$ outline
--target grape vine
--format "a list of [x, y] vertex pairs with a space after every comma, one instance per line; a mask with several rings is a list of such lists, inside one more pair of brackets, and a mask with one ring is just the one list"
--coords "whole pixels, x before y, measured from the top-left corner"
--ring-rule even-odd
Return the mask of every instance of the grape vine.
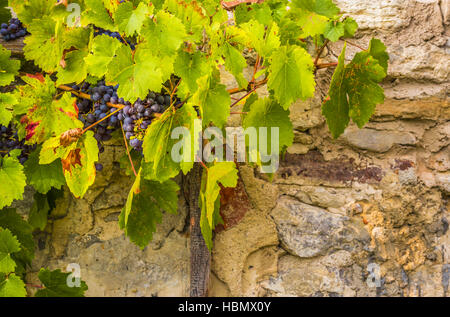
[[[220, 221], [220, 188], [237, 186], [238, 165], [235, 161], [207, 160], [202, 157], [198, 127], [224, 129], [230, 115], [241, 115], [243, 128], [279, 128], [279, 153], [284, 153], [293, 142], [294, 134], [289, 115], [297, 100], [307, 100], [315, 95], [317, 69], [334, 68], [328, 95], [321, 107], [332, 137], [336, 138], [343, 133], [351, 120], [361, 127], [368, 122], [377, 104], [384, 102], [384, 92], [380, 85], [387, 72], [388, 55], [382, 41], [374, 39], [348, 62], [345, 43], [355, 35], [358, 25], [351, 17], [343, 16], [332, 0], [280, 0], [223, 2], [218, 0], [85, 0], [61, 1], [47, 0], [9, 0], [8, 4], [18, 17], [2, 21], [0, 33], [7, 42], [24, 36], [23, 57], [18, 60], [4, 46], [0, 47], [0, 193], [0, 296], [26, 296], [22, 275], [33, 258], [31, 253], [24, 259], [17, 255], [31, 249], [32, 231], [45, 228], [49, 194], [66, 186], [76, 198], [82, 198], [103, 168], [99, 158], [107, 142], [115, 138], [125, 143], [128, 163], [122, 165], [135, 180], [119, 218], [119, 226], [132, 241], [143, 249], [150, 241], [164, 212], [176, 213], [180, 187], [173, 179], [178, 175], [198, 175], [198, 181], [191, 208], [192, 232], [203, 234], [191, 245], [208, 251], [213, 247], [213, 229]], [[16, 200], [22, 199], [26, 185], [35, 188], [35, 206], [28, 217], [33, 226], [23, 220], [10, 206]], [[58, 291], [47, 285], [53, 280], [64, 281], [65, 272], [42, 269], [39, 275], [44, 286], [36, 296], [56, 296]], [[180, 161], [170, 155], [180, 140], [170, 137], [177, 126], [188, 129], [191, 141], [183, 150]], [[338, 60], [323, 60], [322, 54], [328, 44], [340, 41], [345, 42]], [[87, 287], [84, 283], [77, 290], [61, 287], [61, 296], [82, 296]], [[262, 149], [258, 148], [250, 155], [257, 160], [247, 162], [256, 168], [264, 165]], [[236, 86], [230, 89], [221, 82], [221, 71], [234, 75]], [[78, 5], [80, 16], [74, 16], [68, 8], [69, 3]], [[32, 62], [37, 71], [23, 71], [24, 61]], [[266, 85], [269, 95], [263, 98], [257, 90]], [[191, 295], [206, 295], [204, 287], [198, 287]], [[11, 220], [22, 223], [19, 227], [10, 225]], [[45, 213], [36, 213], [44, 207]], [[201, 167], [200, 175], [194, 171]], [[206, 271], [207, 266], [197, 265]]]

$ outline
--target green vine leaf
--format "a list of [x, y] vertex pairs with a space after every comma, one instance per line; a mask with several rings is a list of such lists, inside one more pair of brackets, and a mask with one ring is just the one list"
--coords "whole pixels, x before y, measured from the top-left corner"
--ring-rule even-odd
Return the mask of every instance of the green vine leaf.
[[221, 222], [221, 218], [219, 213], [220, 203], [220, 193], [221, 187], [234, 187], [237, 185], [238, 173], [234, 162], [215, 162], [207, 171], [205, 170], [202, 177], [202, 182], [199, 200], [199, 204], [201, 208], [201, 212], [200, 227], [206, 243], [210, 251], [212, 247], [212, 231], [217, 224]]
[[192, 98], [192, 103], [199, 107], [202, 120], [203, 127], [207, 126], [211, 123], [220, 128], [224, 126], [230, 113], [230, 109], [231, 99], [225, 85], [220, 84], [220, 80], [217, 75], [213, 74], [211, 75], [206, 75], [198, 79], [197, 82], [199, 88]]
[[90, 24], [93, 24], [101, 28], [112, 31], [117, 31], [117, 27], [114, 23], [102, 0], [85, 0], [86, 10], [82, 12], [81, 22], [84, 27]]
[[340, 38], [344, 36], [345, 32], [345, 28], [344, 24], [340, 22], [339, 22], [332, 21], [328, 22], [326, 27], [324, 31], [324, 36], [331, 41], [334, 42], [338, 41]]
[[61, 162], [57, 160], [49, 164], [43, 165], [39, 164], [39, 154], [41, 150], [37, 149], [30, 154], [27, 161], [25, 162], [24, 167], [25, 174], [27, 175], [27, 182], [35, 188], [35, 190], [42, 194], [46, 194], [51, 188], [55, 188], [59, 189], [65, 184], [65, 180], [64, 176], [62, 172], [62, 167]]
[[135, 9], [132, 2], [122, 2], [118, 7], [114, 15], [115, 22], [118, 26], [119, 31], [124, 33], [128, 36], [133, 36], [135, 33], [140, 34], [141, 29], [145, 19], [149, 15], [153, 14], [153, 6], [148, 6], [143, 2], [139, 3], [139, 4]]
[[156, 225], [162, 221], [162, 210], [173, 214], [177, 213], [178, 197], [177, 193], [179, 189], [178, 185], [173, 180], [168, 180], [161, 183], [157, 181], [145, 180], [142, 175], [142, 170], [140, 170], [128, 196], [127, 202], [120, 215], [119, 220], [119, 227], [123, 229], [130, 240], [143, 249], [151, 241], [153, 234], [156, 230]]
[[34, 256], [34, 251], [35, 245], [32, 233], [33, 228], [25, 221], [22, 218], [14, 209], [4, 209], [0, 211], [0, 221], [1, 227], [7, 229], [16, 237], [19, 242], [21, 246], [21, 250], [12, 254], [11, 257], [15, 261], [17, 266], [15, 270], [16, 274], [20, 274], [25, 273], [25, 268], [27, 265], [31, 265], [31, 261], [33, 260]]
[[274, 90], [274, 95], [278, 102], [282, 105], [284, 109], [288, 109], [290, 105], [298, 99], [306, 99], [314, 95], [315, 85], [315, 81], [313, 71], [313, 62], [311, 56], [303, 48], [296, 46], [287, 47], [282, 45], [278, 50], [273, 53], [271, 57], [271, 64], [269, 68], [269, 73], [268, 88]]
[[329, 18], [332, 18], [338, 14], [339, 14], [340, 10], [333, 2], [333, 0], [292, 0], [293, 4], [297, 7], [308, 11], [316, 13], [320, 15], [325, 16]]
[[84, 281], [80, 280], [80, 286], [69, 287], [67, 281], [70, 280], [70, 273], [62, 273], [59, 269], [52, 271], [42, 268], [39, 273], [38, 277], [45, 287], [44, 289], [40, 289], [35, 293], [35, 297], [84, 297], [84, 293], [88, 290], [88, 287]]
[[0, 277], [0, 297], [24, 297], [27, 295], [24, 282], [16, 275], [14, 274], [10, 274], [10, 275], [6, 277]]
[[11, 59], [10, 60], [11, 52], [0, 45], [0, 86], [2, 86], [9, 85], [14, 79], [17, 74], [18, 76], [18, 71], [20, 67], [20, 61]]
[[207, 62], [205, 54], [198, 51], [192, 54], [184, 51], [180, 51], [174, 63], [174, 73], [179, 76], [182, 80], [178, 89], [177, 93], [180, 97], [185, 98], [191, 93], [195, 93], [198, 88], [197, 80], [210, 72], [211, 68], [208, 62]]
[[67, 53], [64, 58], [65, 62], [65, 66], [64, 68], [60, 65], [58, 65], [57, 74], [57, 79], [56, 84], [61, 85], [74, 82], [79, 83], [83, 81], [87, 76], [87, 64], [83, 61], [88, 54], [88, 50], [76, 50]]
[[188, 40], [196, 42], [201, 40], [203, 36], [203, 32], [205, 29], [209, 29], [209, 17], [205, 15], [203, 9], [197, 1], [173, 0], [166, 0], [163, 6], [165, 8], [171, 13], [181, 20], [185, 27], [186, 33], [188, 36]]
[[50, 210], [50, 206], [48, 202], [47, 196], [39, 193], [34, 193], [34, 201], [33, 205], [30, 210], [28, 221], [31, 226], [35, 229], [44, 230], [47, 224], [48, 214]]
[[369, 45], [369, 49], [368, 50], [371, 56], [377, 60], [379, 64], [383, 67], [385, 73], [387, 74], [388, 65], [389, 57], [388, 53], [386, 51], [386, 46], [378, 39], [373, 38], [370, 43]]
[[17, 16], [22, 23], [28, 26], [32, 21], [38, 17], [45, 17], [49, 16], [53, 9], [55, 5], [55, 0], [30, 0], [26, 1], [20, 0], [9, 0], [9, 6], [12, 7]]
[[15, 238], [8, 229], [4, 229], [0, 227], [0, 273], [8, 274], [15, 271], [16, 265], [15, 261], [11, 258], [11, 254], [20, 251], [20, 244], [16, 237]]
[[23, 167], [20, 163], [17, 158], [5, 156], [6, 157], [0, 158], [0, 209], [11, 204], [14, 199], [21, 200], [23, 195], [26, 182], [26, 177], [23, 171]]
[[30, 23], [27, 29], [32, 34], [26, 37], [24, 41], [25, 45], [23, 51], [27, 60], [34, 60], [36, 64], [46, 72], [52, 72], [56, 71], [63, 56], [63, 52], [64, 48], [63, 43], [63, 28], [62, 24], [51, 19], [37, 19]]
[[142, 31], [142, 35], [149, 44], [153, 50], [159, 52], [160, 55], [173, 56], [186, 38], [186, 33], [185, 28], [181, 21], [175, 16], [169, 13], [160, 10], [155, 16], [155, 21], [149, 19]]
[[0, 93], [0, 124], [5, 126], [9, 126], [8, 125], [12, 118], [12, 111], [8, 110], [11, 109], [16, 103], [17, 105], [17, 100], [14, 94], [8, 93]]
[[159, 91], [164, 80], [168, 79], [169, 74], [167, 72], [173, 70], [173, 57], [169, 57], [159, 58], [152, 55], [152, 51], [138, 45], [134, 54], [128, 46], [122, 46], [116, 51], [116, 55], [111, 63], [109, 64], [106, 76], [107, 82], [115, 84], [119, 84], [118, 95], [131, 102], [135, 102], [139, 98], [144, 99], [150, 90]]
[[[195, 120], [197, 116], [196, 112], [191, 105], [185, 104], [182, 108], [174, 110], [170, 108], [157, 120], [152, 123], [148, 128], [145, 135], [143, 145], [143, 153], [146, 164], [142, 169], [142, 173], [146, 179], [157, 180], [161, 182], [165, 181], [177, 175], [181, 169], [186, 174], [192, 167], [195, 159], [196, 147], [197, 142], [193, 135]], [[187, 157], [183, 156], [180, 162], [176, 162], [172, 157], [172, 151], [177, 142], [183, 142], [176, 139], [172, 139], [171, 135], [174, 128], [183, 127], [190, 131], [191, 142], [187, 142], [187, 145], [191, 146], [191, 153]]]
[[209, 226], [213, 228], [213, 224], [214, 206], [216, 201], [219, 196], [221, 186], [226, 187], [236, 187], [237, 184], [238, 174], [235, 163], [233, 162], [215, 162], [214, 165], [208, 168], [207, 173], [206, 185], [202, 193], [203, 203], [204, 203]]
[[346, 47], [345, 45], [339, 57], [338, 65], [333, 75], [329, 91], [328, 96], [322, 107], [322, 113], [326, 118], [328, 126], [333, 137], [336, 138], [343, 133], [348, 124], [350, 117], [360, 128], [369, 120], [375, 109], [376, 104], [384, 103], [384, 94], [383, 90], [378, 84], [386, 75], [384, 69], [378, 62], [369, 52], [365, 51], [357, 53], [350, 64], [345, 65], [345, 53]]
[[85, 57], [85, 61], [87, 69], [90, 74], [94, 76], [101, 77], [105, 75], [108, 67], [120, 46], [124, 46], [118, 40], [107, 35], [103, 34], [94, 38], [92, 44], [92, 48], [91, 53]]
[[272, 135], [271, 128], [279, 128], [279, 152], [283, 152], [283, 150], [292, 145], [294, 137], [292, 124], [289, 117], [289, 110], [283, 109], [280, 104], [274, 100], [269, 98], [259, 99], [250, 105], [250, 110], [244, 118], [243, 123], [244, 128], [254, 127], [257, 131], [259, 137], [259, 128], [263, 127], [267, 128], [267, 147], [268, 153], [271, 153]]

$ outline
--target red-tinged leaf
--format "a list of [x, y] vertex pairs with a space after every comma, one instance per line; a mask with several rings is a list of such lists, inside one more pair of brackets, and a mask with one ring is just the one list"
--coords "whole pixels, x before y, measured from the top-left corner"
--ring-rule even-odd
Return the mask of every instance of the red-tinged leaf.
[[32, 74], [27, 73], [24, 75], [30, 78], [38, 79], [40, 82], [44, 83], [45, 80], [43, 74], [40, 73]]
[[82, 166], [81, 161], [81, 153], [80, 155], [81, 150], [82, 149], [78, 148], [74, 150], [71, 150], [66, 158], [61, 160], [64, 173], [68, 172], [68, 173], [72, 174], [72, 167], [75, 168], [77, 164], [81, 167]]
[[32, 123], [28, 123], [25, 128], [26, 132], [26, 135], [25, 140], [28, 141], [35, 135], [36, 129], [36, 128], [39, 124], [39, 122], [30, 122]]
[[59, 99], [55, 99], [56, 89], [55, 85], [49, 76], [45, 76], [43, 83], [39, 75], [32, 75], [32, 77], [26, 76], [22, 77], [27, 84], [18, 88], [16, 91], [17, 98], [20, 109], [15, 110], [17, 114], [25, 113], [21, 120], [22, 125], [19, 129], [19, 134], [23, 136], [28, 143], [41, 143], [51, 137], [62, 133], [70, 129], [79, 128], [83, 126], [82, 122], [78, 120], [78, 109], [74, 105], [76, 99], [72, 97], [69, 92], [65, 92]]
[[[81, 135], [81, 129], [74, 129], [70, 131], [66, 131], [58, 136], [48, 139], [42, 146], [39, 159], [39, 164], [49, 164], [57, 159], [61, 159], [63, 173], [67, 184], [74, 196], [78, 198], [83, 197], [87, 190], [94, 182], [96, 173], [95, 162], [98, 161], [98, 147], [97, 142], [93, 135], [93, 131], [88, 131]], [[69, 140], [76, 137], [76, 141]]]

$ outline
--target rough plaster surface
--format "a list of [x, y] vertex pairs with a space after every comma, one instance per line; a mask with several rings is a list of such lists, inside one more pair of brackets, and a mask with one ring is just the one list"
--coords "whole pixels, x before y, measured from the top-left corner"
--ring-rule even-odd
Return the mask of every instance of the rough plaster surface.
[[[291, 117], [295, 130], [295, 144], [291, 147], [272, 181], [249, 166], [240, 166], [240, 186], [230, 196], [224, 211], [225, 224], [216, 231], [211, 267], [210, 296], [449, 296], [450, 264], [450, 211], [448, 203], [450, 188], [450, 108], [448, 102], [450, 59], [450, 0], [335, 0], [345, 13], [353, 16], [360, 26], [355, 43], [365, 47], [374, 35], [386, 42], [390, 56], [388, 77], [383, 84], [386, 91], [386, 102], [378, 107], [370, 123], [361, 131], [352, 124], [338, 140], [332, 140], [321, 114], [320, 104], [330, 79], [330, 70], [321, 70], [315, 98], [308, 102], [299, 102], [291, 108]], [[118, 228], [117, 218], [126, 198], [130, 180], [119, 172], [116, 162], [122, 153], [121, 146], [112, 145], [102, 154], [105, 167], [85, 199], [78, 201], [67, 196], [53, 213], [45, 231], [36, 235], [38, 249], [33, 268], [36, 272], [42, 265], [60, 269], [73, 262], [80, 264], [82, 276], [89, 285], [88, 296], [148, 296], [187, 295], [189, 280], [189, 241], [184, 203], [180, 197], [179, 215], [166, 215], [151, 244], [142, 250], [133, 245]], [[335, 61], [342, 47], [342, 42], [330, 46], [325, 61]], [[374, 266], [378, 276], [377, 284], [367, 284]], [[349, 60], [358, 49], [349, 44], [346, 56]], [[224, 73], [223, 82], [232, 86], [235, 80]], [[229, 125], [239, 125], [239, 116], [232, 116]], [[268, 93], [264, 87], [257, 91], [262, 96]], [[35, 272], [28, 276], [33, 281]]]

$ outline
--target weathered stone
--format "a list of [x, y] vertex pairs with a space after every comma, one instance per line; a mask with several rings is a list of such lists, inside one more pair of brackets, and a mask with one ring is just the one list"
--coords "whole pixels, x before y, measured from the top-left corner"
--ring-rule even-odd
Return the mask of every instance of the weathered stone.
[[417, 141], [413, 134], [407, 132], [385, 131], [381, 131], [370, 129], [362, 128], [364, 129], [359, 129], [355, 127], [348, 127], [345, 131], [341, 138], [343, 139], [351, 145], [359, 148], [368, 150], [376, 152], [385, 152], [391, 149], [395, 144], [406, 145], [414, 145]]
[[283, 247], [291, 253], [301, 257], [313, 257], [324, 254], [327, 250], [352, 249], [352, 244], [356, 242], [358, 238], [358, 234], [350, 223], [349, 218], [344, 216], [332, 214], [323, 209], [299, 202], [287, 197], [281, 197], [278, 201], [278, 203], [271, 213], [277, 226], [277, 230]]

